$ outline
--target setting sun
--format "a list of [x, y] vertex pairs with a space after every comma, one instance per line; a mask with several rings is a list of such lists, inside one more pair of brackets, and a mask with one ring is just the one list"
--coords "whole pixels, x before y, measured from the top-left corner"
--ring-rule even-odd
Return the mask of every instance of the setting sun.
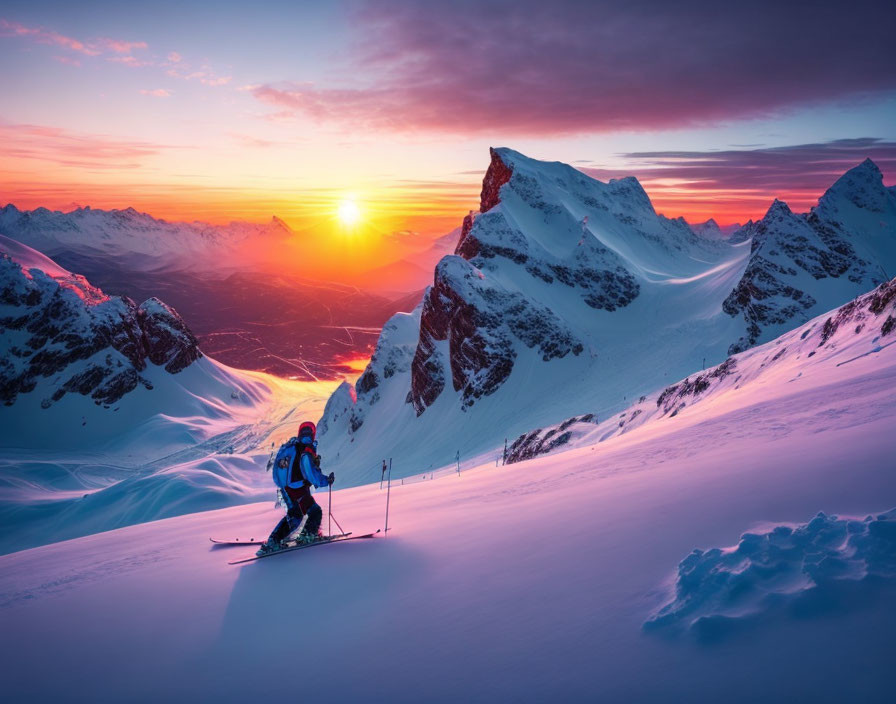
[[346, 226], [353, 226], [359, 223], [361, 216], [361, 211], [357, 203], [354, 199], [348, 198], [339, 203], [337, 214], [341, 223]]

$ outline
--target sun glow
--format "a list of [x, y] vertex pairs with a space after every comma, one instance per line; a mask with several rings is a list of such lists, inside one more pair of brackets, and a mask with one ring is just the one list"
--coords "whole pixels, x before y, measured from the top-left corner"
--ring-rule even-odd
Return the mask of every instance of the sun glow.
[[361, 211], [356, 201], [352, 198], [346, 198], [340, 202], [337, 212], [338, 218], [343, 225], [350, 227], [357, 225], [361, 219]]

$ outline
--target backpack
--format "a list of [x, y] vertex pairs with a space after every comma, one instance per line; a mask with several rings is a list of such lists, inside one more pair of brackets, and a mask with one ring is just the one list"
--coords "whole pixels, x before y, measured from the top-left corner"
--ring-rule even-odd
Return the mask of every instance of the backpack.
[[279, 489], [290, 488], [300, 488], [308, 484], [299, 471], [299, 479], [291, 482], [292, 467], [298, 456], [304, 453], [310, 455], [313, 463], [320, 469], [320, 457], [316, 452], [314, 446], [302, 443], [296, 438], [290, 438], [279, 450], [275, 458], [272, 469], [272, 477], [275, 484]]

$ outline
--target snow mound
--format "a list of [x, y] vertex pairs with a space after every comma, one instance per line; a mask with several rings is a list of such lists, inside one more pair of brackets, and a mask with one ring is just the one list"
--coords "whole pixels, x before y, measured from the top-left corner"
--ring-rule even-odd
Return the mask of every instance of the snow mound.
[[817, 610], [836, 608], [841, 600], [843, 583], [877, 580], [896, 580], [896, 509], [862, 520], [819, 512], [810, 522], [793, 527], [782, 523], [764, 532], [743, 533], [737, 546], [728, 548], [696, 549], [679, 564], [674, 600], [664, 606], [644, 624], [646, 629], [677, 627], [694, 630], [699, 635], [720, 635], [742, 619], [755, 617], [765, 612], [799, 608]]

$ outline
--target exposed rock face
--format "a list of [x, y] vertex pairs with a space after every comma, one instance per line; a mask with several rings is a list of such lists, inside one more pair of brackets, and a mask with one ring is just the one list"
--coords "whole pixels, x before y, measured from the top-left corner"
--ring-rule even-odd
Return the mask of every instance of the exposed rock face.
[[662, 414], [673, 418], [685, 404], [687, 396], [696, 397], [711, 388], [717, 380], [721, 380], [735, 373], [736, 367], [736, 358], [729, 358], [725, 362], [711, 370], [696, 376], [692, 381], [689, 377], [680, 383], [666, 388], [659, 395], [656, 402], [657, 408], [661, 410]]
[[196, 339], [176, 312], [157, 299], [150, 299], [138, 307], [131, 299], [107, 296], [80, 276], [58, 272], [52, 276], [39, 269], [24, 267], [5, 253], [0, 253], [0, 347], [4, 351], [0, 360], [0, 399], [10, 406], [20, 394], [32, 392], [41, 382], [46, 381], [48, 389], [41, 405], [47, 407], [70, 392], [90, 396], [99, 404], [112, 404], [142, 383], [149, 385], [140, 375], [149, 362], [164, 367], [170, 374], [179, 372], [201, 356]]
[[[480, 214], [465, 216], [456, 252], [458, 258], [445, 258], [436, 269], [434, 284], [424, 298], [420, 327], [420, 338], [414, 359], [409, 399], [420, 416], [446, 389], [448, 366], [453, 390], [461, 392], [463, 409], [472, 405], [477, 399], [492, 393], [511, 375], [517, 355], [515, 339], [529, 348], [537, 348], [543, 361], [583, 353], [584, 343], [548, 308], [516, 288], [505, 287], [494, 274], [515, 264], [530, 278], [574, 291], [589, 308], [610, 311], [629, 305], [638, 295], [640, 286], [617, 255], [594, 238], [586, 235], [583, 223], [579, 244], [561, 257], [539, 245], [499, 208], [503, 192], [509, 188], [513, 198], [545, 219], [570, 217], [558, 203], [548, 201], [537, 178], [505, 161], [509, 152], [491, 149], [491, 162], [483, 180]], [[623, 179], [607, 185], [609, 204], [623, 199], [654, 215], [651, 203], [635, 179]], [[584, 191], [590, 179], [570, 168], [568, 176], [583, 192], [580, 197], [589, 203], [601, 205], [601, 201]], [[447, 340], [447, 350], [435, 344]]]
[[424, 297], [420, 327], [420, 339], [413, 359], [410, 398], [418, 415], [434, 402], [445, 387], [445, 360], [439, 342], [448, 341], [450, 371], [453, 390], [461, 392], [463, 407], [469, 407], [479, 398], [494, 392], [506, 379], [512, 370], [516, 354], [514, 338], [530, 348], [537, 348], [543, 361], [582, 353], [583, 345], [559, 318], [547, 308], [517, 292], [508, 291], [497, 285], [470, 263], [458, 257], [446, 257], [438, 265], [434, 284]]
[[557, 426], [536, 430], [519, 436], [508, 449], [505, 460], [506, 464], [510, 464], [534, 458], [540, 455], [547, 454], [568, 443], [573, 438], [573, 432], [569, 429], [576, 424], [597, 424], [597, 417], [592, 414], [586, 414], [582, 416], [571, 417]]
[[510, 181], [513, 172], [511, 167], [504, 163], [496, 149], [490, 148], [491, 163], [485, 175], [481, 192], [480, 208], [480, 212], [486, 212], [496, 206], [500, 201], [500, 190], [506, 183]]
[[735, 242], [752, 239], [750, 259], [741, 279], [723, 304], [723, 310], [731, 316], [741, 316], [746, 324], [746, 333], [728, 349], [731, 354], [741, 351], [797, 325], [853, 296], [859, 295], [887, 278], [886, 267], [896, 262], [896, 200], [891, 190], [884, 187], [880, 171], [869, 159], [848, 172], [829, 189], [808, 215], [794, 214], [783, 202], [776, 200], [760, 222], [750, 223], [734, 236]]

